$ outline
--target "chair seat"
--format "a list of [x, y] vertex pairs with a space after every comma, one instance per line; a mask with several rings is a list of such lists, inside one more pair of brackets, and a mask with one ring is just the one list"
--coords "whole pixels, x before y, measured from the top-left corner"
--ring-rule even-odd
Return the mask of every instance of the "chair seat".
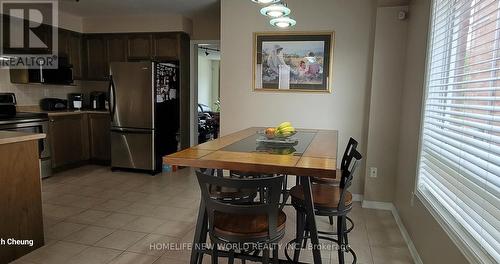
[[326, 184], [335, 185], [339, 185], [342, 173], [340, 169], [337, 169], [336, 172], [336, 177], [334, 178], [328, 178], [312, 177], [311, 180], [313, 183]]
[[[223, 235], [235, 236], [253, 238], [262, 238], [268, 236], [268, 222], [267, 215], [238, 215], [218, 212], [216, 211], [214, 215], [214, 230], [216, 234]], [[280, 211], [278, 216], [277, 231], [279, 232], [285, 229], [286, 215], [284, 212]]]
[[[342, 190], [339, 186], [335, 186], [323, 184], [312, 184], [311, 186], [313, 197], [314, 205], [318, 207], [329, 209], [337, 210]], [[304, 194], [302, 185], [298, 185], [290, 189], [290, 193], [291, 197], [300, 201], [304, 201]], [[352, 194], [347, 191], [345, 198], [345, 206], [350, 206], [352, 203]]]

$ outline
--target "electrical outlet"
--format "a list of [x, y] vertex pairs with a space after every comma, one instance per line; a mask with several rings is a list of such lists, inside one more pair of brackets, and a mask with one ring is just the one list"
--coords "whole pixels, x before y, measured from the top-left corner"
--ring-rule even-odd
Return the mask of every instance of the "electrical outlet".
[[378, 174], [377, 176], [378, 171], [377, 173], [377, 168], [375, 167], [370, 167], [369, 170], [369, 177], [373, 178], [377, 178]]

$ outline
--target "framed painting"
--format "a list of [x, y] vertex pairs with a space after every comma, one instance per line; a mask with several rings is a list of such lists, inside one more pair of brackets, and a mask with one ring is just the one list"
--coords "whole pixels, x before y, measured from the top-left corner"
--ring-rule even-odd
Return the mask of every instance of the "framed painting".
[[334, 32], [266, 32], [262, 33], [254, 33], [253, 60], [253, 91], [300, 92], [331, 92], [330, 84], [332, 76], [333, 54], [335, 37]]

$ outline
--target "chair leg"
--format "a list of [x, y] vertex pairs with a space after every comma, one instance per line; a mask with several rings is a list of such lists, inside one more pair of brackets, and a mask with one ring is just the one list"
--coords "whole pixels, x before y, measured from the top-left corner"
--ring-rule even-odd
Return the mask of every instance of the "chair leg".
[[297, 211], [297, 215], [296, 232], [296, 241], [293, 258], [294, 262], [298, 262], [300, 256], [300, 252], [302, 247], [303, 237], [304, 239], [305, 218], [303, 213], [299, 211]]
[[228, 264], [234, 264], [234, 258], [235, 260], [234, 252], [235, 254], [234, 250], [230, 250], [229, 253], [228, 260]]
[[267, 248], [263, 249], [263, 254], [262, 263], [265, 264], [269, 264], [269, 247], [265, 247]]
[[279, 247], [276, 243], [274, 246], [273, 244], [273, 264], [278, 264], [279, 262]]
[[213, 243], [212, 254], [212, 264], [218, 264], [218, 245], [217, 243]]
[[343, 225], [344, 231], [343, 230], [344, 237], [344, 241], [346, 251], [347, 250], [349, 246], [348, 238], [347, 225], [347, 216], [343, 216]]
[[329, 222], [331, 226], [332, 224], [333, 226], [334, 222], [333, 216], [329, 216]]
[[343, 216], [338, 216], [337, 219], [337, 229], [338, 249], [338, 256], [339, 264], [343, 264], [345, 263], [344, 258], [344, 227]]

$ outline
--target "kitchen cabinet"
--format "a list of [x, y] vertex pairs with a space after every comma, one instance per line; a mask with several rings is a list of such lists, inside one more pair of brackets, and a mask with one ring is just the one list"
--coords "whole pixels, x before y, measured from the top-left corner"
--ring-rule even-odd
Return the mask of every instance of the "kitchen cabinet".
[[107, 80], [109, 75], [108, 63], [107, 58], [107, 47], [105, 39], [103, 35], [99, 34], [89, 35], [84, 38], [85, 60], [85, 73], [84, 75], [86, 80]]
[[100, 114], [88, 113], [89, 134], [90, 156], [91, 161], [102, 163], [100, 162], [109, 163], [111, 159], [110, 124], [110, 115], [98, 113]]
[[[32, 240], [34, 245], [28, 246], [0, 245], [0, 263], [9, 263], [44, 245], [44, 236], [42, 210], [42, 206], [40, 172], [39, 147], [37, 139], [33, 138], [31, 139], [21, 139], [10, 142], [0, 143], [0, 190], [0, 237], [5, 241], [9, 238], [14, 238], [20, 240]], [[22, 134], [20, 133], [4, 131], [2, 137], [10, 141], [6, 133], [17, 134]], [[22, 133], [24, 138], [27, 135]]]
[[154, 46], [155, 50], [154, 57], [159, 59], [172, 60], [179, 58], [179, 44], [178, 46], [179, 41], [178, 39], [179, 35], [177, 34], [162, 33], [158, 33], [154, 35]]
[[69, 43], [70, 31], [63, 29], [59, 29], [58, 32], [58, 48], [59, 56], [69, 56]]
[[107, 44], [108, 64], [112, 62], [126, 62], [127, 60], [127, 38], [121, 34], [113, 34], [106, 37]]
[[76, 164], [89, 159], [88, 120], [86, 114], [72, 114], [66, 115], [49, 116], [49, 136], [52, 158], [52, 168], [59, 168]]
[[74, 79], [78, 80], [83, 78], [82, 69], [82, 37], [80, 33], [72, 32], [70, 32], [68, 40], [68, 53], [69, 63], [72, 64], [73, 68], [73, 75]]
[[63, 29], [59, 29], [58, 36], [59, 41], [58, 46], [59, 56], [63, 56], [68, 58], [68, 62], [73, 66], [73, 78], [77, 80], [83, 77], [81, 68], [82, 62], [81, 56], [82, 50], [82, 41], [81, 34], [79, 33]]
[[128, 60], [136, 60], [151, 59], [153, 55], [152, 34], [128, 34]]

